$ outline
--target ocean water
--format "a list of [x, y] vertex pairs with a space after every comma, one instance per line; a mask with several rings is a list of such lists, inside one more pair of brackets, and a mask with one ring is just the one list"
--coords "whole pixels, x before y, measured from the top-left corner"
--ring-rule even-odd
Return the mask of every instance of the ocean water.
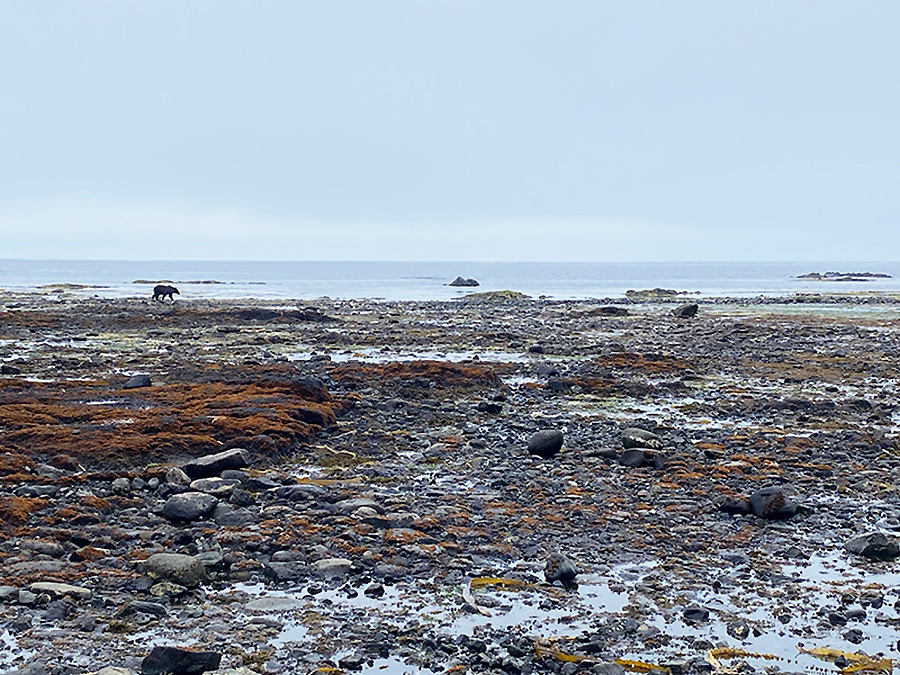
[[[854, 293], [873, 291], [900, 292], [900, 262], [864, 263], [588, 263], [372, 262], [156, 261], [0, 260], [0, 288], [21, 291], [44, 290], [54, 284], [84, 285], [89, 288], [67, 288], [66, 292], [99, 297], [142, 297], [151, 295], [153, 285], [134, 281], [171, 281], [181, 290], [181, 299], [214, 298], [311, 299], [325, 296], [336, 299], [375, 298], [390, 300], [449, 300], [477, 291], [508, 290], [555, 299], [622, 298], [627, 290], [663, 288], [696, 293], [700, 296], [785, 296], [800, 292]], [[803, 280], [796, 278], [807, 272], [882, 272], [892, 277], [861, 282], [836, 282]], [[459, 288], [446, 285], [458, 276], [477, 279], [479, 288]]]

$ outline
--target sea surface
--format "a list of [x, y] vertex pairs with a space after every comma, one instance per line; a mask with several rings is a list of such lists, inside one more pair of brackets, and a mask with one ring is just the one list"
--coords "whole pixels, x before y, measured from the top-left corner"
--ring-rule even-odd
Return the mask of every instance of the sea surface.
[[[52, 292], [57, 289], [47, 287], [66, 284], [59, 290], [88, 296], [111, 297], [139, 297], [151, 295], [154, 282], [172, 282], [181, 290], [181, 299], [211, 298], [311, 299], [325, 296], [335, 299], [448, 300], [478, 291], [510, 290], [555, 299], [622, 298], [627, 290], [662, 288], [695, 293], [700, 297], [721, 296], [743, 297], [766, 296], [787, 296], [798, 293], [900, 292], [900, 262], [844, 263], [595, 263], [373, 262], [158, 261], [8, 260], [0, 260], [0, 289]], [[796, 278], [804, 273], [849, 272], [888, 273], [892, 278], [853, 282], [817, 281]], [[458, 276], [477, 279], [479, 288], [460, 288], [447, 285]]]

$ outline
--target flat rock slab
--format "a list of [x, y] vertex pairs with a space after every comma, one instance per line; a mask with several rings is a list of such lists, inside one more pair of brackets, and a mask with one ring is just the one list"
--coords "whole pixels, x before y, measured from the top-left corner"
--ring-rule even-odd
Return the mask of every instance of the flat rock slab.
[[303, 604], [294, 599], [286, 597], [263, 597], [249, 602], [244, 607], [246, 611], [263, 613], [272, 612], [282, 612], [292, 610], [302, 606]]
[[250, 466], [249, 456], [246, 450], [237, 448], [194, 459], [181, 467], [188, 476], [192, 479], [204, 478], [216, 476], [229, 469], [241, 469]]
[[80, 599], [90, 599], [93, 592], [89, 589], [64, 583], [46, 582], [38, 582], [33, 584], [28, 589], [35, 594], [46, 593], [53, 597], [70, 597]]
[[345, 558], [328, 558], [314, 562], [311, 567], [313, 572], [319, 576], [324, 577], [340, 577], [345, 576], [349, 573], [352, 566], [352, 561]]

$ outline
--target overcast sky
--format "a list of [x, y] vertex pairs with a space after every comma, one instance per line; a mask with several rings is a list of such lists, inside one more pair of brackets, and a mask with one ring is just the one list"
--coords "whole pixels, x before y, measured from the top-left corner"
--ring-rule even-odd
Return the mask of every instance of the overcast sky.
[[894, 0], [676, 0], [309, 0], [81, 0], [0, 0], [0, 258], [508, 260], [648, 261], [653, 260], [896, 260], [900, 255], [900, 39], [900, 4]]

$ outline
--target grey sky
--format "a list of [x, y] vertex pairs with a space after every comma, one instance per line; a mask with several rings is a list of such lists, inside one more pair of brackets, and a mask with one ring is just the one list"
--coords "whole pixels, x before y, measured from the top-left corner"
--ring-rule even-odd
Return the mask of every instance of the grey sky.
[[892, 260], [900, 244], [900, 163], [899, 4], [893, 0], [725, 1], [346, 0], [213, 2], [194, 0], [0, 0], [0, 257], [252, 259], [588, 260]]

